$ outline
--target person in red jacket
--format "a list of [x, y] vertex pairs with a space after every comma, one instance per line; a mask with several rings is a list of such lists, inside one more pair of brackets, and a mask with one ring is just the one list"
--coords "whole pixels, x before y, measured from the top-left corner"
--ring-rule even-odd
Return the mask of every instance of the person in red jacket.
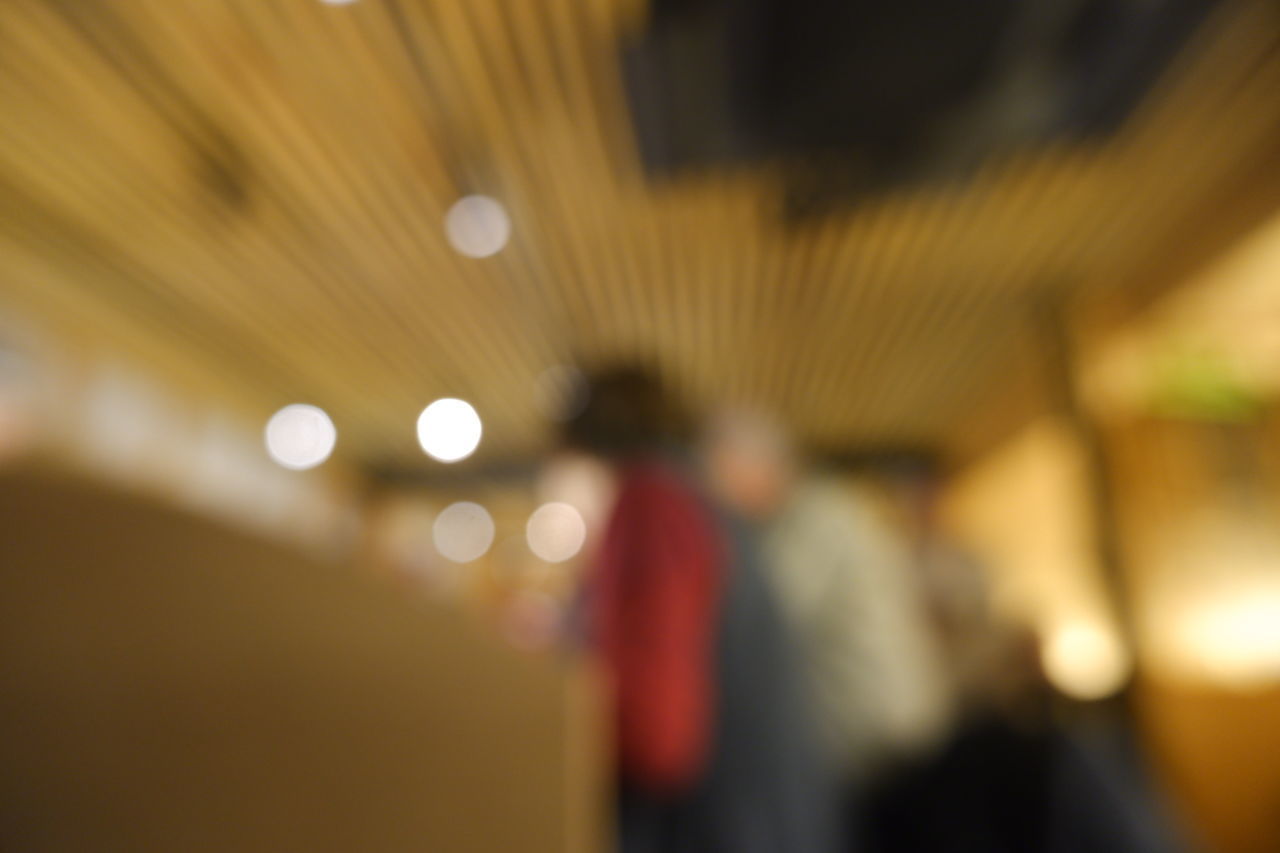
[[568, 444], [610, 460], [618, 480], [616, 501], [588, 576], [584, 613], [589, 640], [600, 655], [612, 686], [621, 845], [624, 852], [708, 849], [698, 799], [713, 747], [716, 692], [715, 676], [718, 609], [726, 559], [722, 534], [678, 455], [683, 419], [654, 376], [640, 369], [622, 368], [599, 373], [590, 383], [587, 405], [567, 425]]
[[636, 783], [657, 792], [679, 793], [695, 783], [706, 758], [713, 695], [710, 676], [715, 607], [720, 584], [721, 546], [702, 509], [677, 472], [663, 461], [631, 460], [622, 469], [617, 505], [605, 533], [599, 560], [597, 593], [592, 611], [598, 645], [614, 676], [613, 685], [617, 706], [616, 734], [620, 769]]

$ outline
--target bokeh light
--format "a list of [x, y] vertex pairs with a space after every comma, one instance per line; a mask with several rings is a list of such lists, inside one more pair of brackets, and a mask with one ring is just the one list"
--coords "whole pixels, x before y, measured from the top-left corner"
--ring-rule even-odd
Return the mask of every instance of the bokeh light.
[[494, 199], [481, 195], [468, 195], [456, 201], [446, 214], [445, 229], [448, 241], [456, 251], [468, 257], [481, 258], [492, 256], [501, 250], [508, 242], [511, 231], [511, 223], [505, 208]]
[[457, 462], [471, 455], [480, 443], [483, 430], [481, 420], [473, 407], [462, 399], [444, 398], [435, 401], [424, 409], [417, 422], [418, 439], [423, 451], [436, 460], [448, 463]]
[[336, 444], [337, 435], [335, 426], [329, 416], [320, 408], [306, 404], [292, 404], [281, 409], [272, 416], [265, 429], [265, 442], [268, 453], [275, 462], [284, 467], [295, 470], [309, 469], [323, 463], [331, 454]]
[[1256, 689], [1280, 682], [1280, 584], [1272, 582], [1270, 589], [1260, 583], [1237, 583], [1235, 590], [1207, 590], [1185, 607], [1178, 630], [1166, 640], [1178, 646], [1188, 668], [1202, 679], [1232, 689]]
[[507, 638], [516, 647], [530, 651], [544, 649], [553, 644], [562, 616], [561, 605], [552, 597], [539, 591], [527, 590], [516, 594], [505, 609], [504, 620]]
[[539, 476], [536, 493], [540, 503], [566, 503], [575, 508], [585, 520], [589, 536], [601, 529], [614, 503], [616, 490], [614, 475], [609, 466], [601, 460], [586, 454], [562, 452], [548, 461]]
[[1049, 637], [1043, 651], [1043, 663], [1047, 677], [1056, 687], [1071, 697], [1082, 700], [1097, 700], [1112, 694], [1120, 689], [1128, 675], [1128, 661], [1116, 637], [1101, 625], [1085, 622], [1074, 622], [1062, 626]]
[[438, 552], [447, 559], [459, 563], [471, 562], [483, 556], [489, 549], [494, 541], [495, 527], [493, 520], [485, 508], [475, 502], [457, 502], [444, 509], [437, 517], [433, 526], [433, 541]]
[[527, 541], [531, 551], [541, 559], [554, 563], [569, 560], [580, 552], [586, 539], [587, 530], [583, 517], [574, 507], [566, 503], [555, 502], [542, 505], [532, 513], [526, 526]]

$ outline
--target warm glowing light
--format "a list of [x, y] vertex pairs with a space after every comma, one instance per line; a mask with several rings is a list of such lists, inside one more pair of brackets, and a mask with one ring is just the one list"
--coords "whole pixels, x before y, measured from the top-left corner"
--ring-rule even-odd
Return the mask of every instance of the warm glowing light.
[[494, 199], [481, 195], [469, 195], [458, 200], [447, 212], [445, 222], [446, 236], [455, 250], [464, 255], [474, 258], [490, 257], [500, 251], [508, 242], [511, 231], [511, 222], [504, 207]]
[[1280, 574], [1280, 532], [1269, 504], [1262, 502], [1252, 506], [1227, 499], [1184, 516], [1155, 555], [1162, 570], [1148, 592], [1144, 603], [1144, 650], [1162, 676], [1234, 689], [1249, 689], [1280, 684]]
[[1101, 625], [1075, 621], [1060, 628], [1049, 637], [1043, 652], [1043, 662], [1046, 673], [1054, 685], [1068, 695], [1081, 700], [1091, 700], [1103, 698], [1119, 690], [1128, 675], [1128, 662], [1116, 637]]
[[526, 528], [526, 536], [530, 550], [540, 558], [548, 562], [562, 562], [576, 556], [581, 550], [586, 539], [586, 525], [581, 514], [570, 504], [557, 502], [542, 505], [530, 516]]
[[348, 5], [357, 1], [355, 0], [322, 0], [320, 1], [328, 5]]
[[1205, 603], [1198, 612], [1186, 618], [1182, 633], [1189, 658], [1198, 663], [1203, 672], [1214, 682], [1227, 686], [1246, 688], [1280, 682], [1280, 590], [1256, 589], [1251, 596], [1239, 595]]
[[330, 455], [335, 447], [337, 435], [333, 422], [321, 408], [305, 404], [293, 404], [283, 408], [273, 415], [266, 426], [265, 441], [268, 453], [275, 462], [284, 467], [296, 470], [312, 468], [324, 462]]
[[427, 454], [439, 461], [450, 463], [464, 459], [473, 453], [481, 440], [483, 430], [481, 420], [473, 407], [465, 401], [452, 398], [444, 398], [431, 403], [421, 414], [417, 423], [417, 432], [420, 445]]
[[482, 557], [492, 545], [495, 534], [495, 527], [492, 519], [484, 507], [472, 502], [458, 502], [449, 506], [438, 515], [433, 526], [433, 541], [438, 552], [449, 560], [459, 563], [467, 563]]

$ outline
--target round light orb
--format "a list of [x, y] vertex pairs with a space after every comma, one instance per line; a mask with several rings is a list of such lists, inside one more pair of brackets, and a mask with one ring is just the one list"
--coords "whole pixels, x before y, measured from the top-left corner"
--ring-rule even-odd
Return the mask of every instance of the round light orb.
[[490, 514], [480, 505], [472, 502], [457, 502], [444, 509], [437, 517], [433, 525], [433, 541], [437, 551], [446, 558], [457, 563], [469, 563], [483, 556], [494, 542], [495, 526]]
[[616, 485], [614, 473], [608, 464], [595, 457], [577, 452], [563, 452], [555, 456], [546, 463], [538, 479], [536, 493], [540, 503], [566, 503], [575, 508], [581, 515], [586, 523], [589, 536], [603, 527], [616, 499]]
[[306, 404], [293, 404], [280, 409], [270, 418], [265, 429], [265, 443], [268, 454], [278, 465], [293, 470], [302, 470], [312, 468], [324, 462], [331, 454], [336, 444], [337, 435], [335, 426], [329, 416], [321, 408]]
[[1121, 688], [1128, 675], [1128, 662], [1116, 637], [1101, 625], [1082, 622], [1062, 626], [1051, 635], [1043, 651], [1043, 664], [1049, 680], [1066, 694], [1080, 700], [1097, 700], [1112, 694]]
[[423, 451], [436, 460], [447, 463], [457, 462], [469, 456], [474, 452], [481, 440], [483, 429], [481, 421], [474, 407], [462, 400], [453, 398], [442, 398], [427, 406], [420, 415], [417, 424], [418, 439]]
[[526, 537], [530, 550], [542, 560], [553, 563], [563, 562], [572, 558], [580, 552], [586, 540], [587, 530], [583, 517], [571, 504], [558, 502], [543, 504], [531, 514], [526, 526]]
[[445, 229], [447, 238], [452, 247], [461, 254], [473, 258], [484, 258], [496, 254], [507, 244], [511, 233], [511, 223], [505, 208], [497, 201], [484, 195], [469, 195], [460, 199], [451, 206], [445, 217]]

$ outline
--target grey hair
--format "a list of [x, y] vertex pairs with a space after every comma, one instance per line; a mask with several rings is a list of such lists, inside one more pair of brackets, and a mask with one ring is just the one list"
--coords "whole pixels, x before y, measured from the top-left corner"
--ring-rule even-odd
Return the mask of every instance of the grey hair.
[[708, 450], [730, 446], [750, 453], [763, 455], [785, 463], [794, 463], [797, 459], [797, 452], [789, 433], [779, 420], [760, 410], [744, 408], [729, 408], [718, 412], [709, 419], [704, 430], [702, 439], [704, 448]]

